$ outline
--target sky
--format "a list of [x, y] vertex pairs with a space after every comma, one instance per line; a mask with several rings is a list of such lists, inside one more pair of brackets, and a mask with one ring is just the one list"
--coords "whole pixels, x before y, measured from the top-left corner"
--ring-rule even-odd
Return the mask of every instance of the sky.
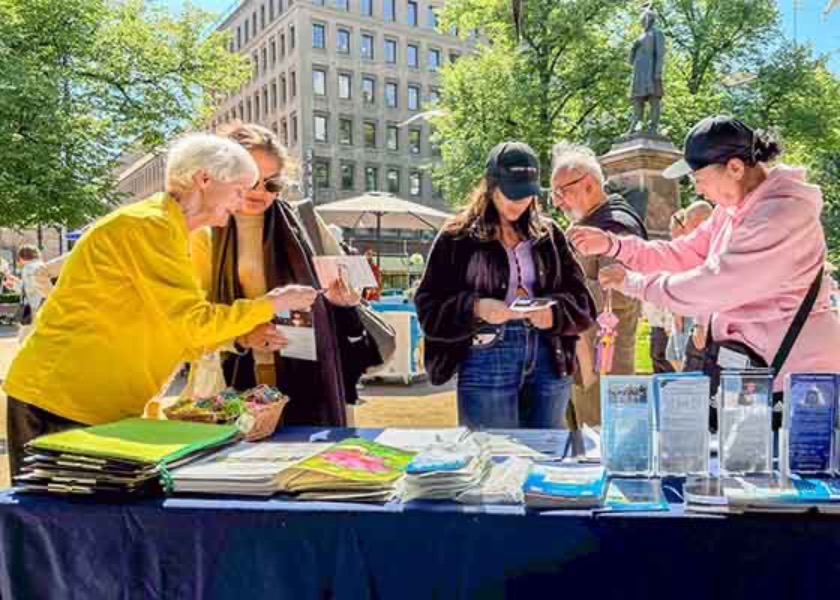
[[[829, 0], [780, 0], [778, 4], [782, 13], [783, 31], [788, 38], [813, 44], [818, 53], [832, 53], [832, 58], [830, 64], [834, 72], [840, 73], [840, 7], [837, 8], [824, 19], [822, 13]], [[224, 13], [232, 6], [237, 4], [236, 0], [192, 0], [193, 5], [219, 13]], [[158, 0], [175, 11], [180, 10], [185, 0]]]

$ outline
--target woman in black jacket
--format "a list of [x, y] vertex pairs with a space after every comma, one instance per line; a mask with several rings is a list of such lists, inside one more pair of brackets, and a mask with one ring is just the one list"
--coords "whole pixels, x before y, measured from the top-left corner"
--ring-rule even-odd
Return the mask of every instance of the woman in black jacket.
[[[539, 216], [537, 197], [539, 190], [539, 161], [530, 146], [512, 141], [495, 147], [488, 158], [485, 175], [465, 210], [443, 228], [430, 253], [427, 268], [414, 299], [425, 338], [425, 365], [432, 384], [442, 384], [458, 373], [458, 406], [460, 423], [473, 428], [496, 427], [563, 428], [563, 416], [570, 397], [576, 337], [594, 323], [595, 309], [581, 271], [557, 225]], [[536, 299], [547, 301], [550, 305], [523, 312], [511, 306]]]

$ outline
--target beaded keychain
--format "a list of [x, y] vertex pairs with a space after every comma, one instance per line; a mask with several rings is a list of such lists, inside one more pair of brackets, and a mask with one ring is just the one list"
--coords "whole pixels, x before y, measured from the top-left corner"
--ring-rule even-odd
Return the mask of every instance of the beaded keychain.
[[597, 335], [597, 346], [595, 370], [602, 375], [609, 374], [613, 367], [613, 361], [615, 350], [615, 344], [617, 336], [617, 327], [619, 320], [612, 310], [612, 289], [606, 290], [606, 300], [603, 312], [598, 316], [597, 321], [599, 328]]

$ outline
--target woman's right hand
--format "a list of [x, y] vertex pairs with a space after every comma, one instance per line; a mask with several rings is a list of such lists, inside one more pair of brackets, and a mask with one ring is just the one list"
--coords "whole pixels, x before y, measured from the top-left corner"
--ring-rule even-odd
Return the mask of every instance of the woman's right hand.
[[318, 291], [309, 286], [291, 284], [280, 288], [276, 288], [270, 291], [267, 296], [273, 303], [275, 313], [293, 311], [308, 311], [318, 295]]
[[604, 255], [611, 251], [613, 243], [612, 237], [606, 232], [597, 228], [582, 226], [574, 226], [568, 230], [567, 236], [569, 240], [578, 253], [585, 256], [598, 255]]
[[475, 302], [474, 312], [477, 317], [490, 324], [502, 324], [512, 319], [517, 319], [522, 318], [522, 314], [513, 311], [502, 301], [490, 298], [482, 298]]
[[284, 349], [288, 344], [288, 340], [285, 335], [279, 332], [273, 324], [269, 323], [258, 326], [248, 333], [236, 339], [236, 342], [242, 347], [248, 349], [253, 349], [265, 352], [274, 352]]

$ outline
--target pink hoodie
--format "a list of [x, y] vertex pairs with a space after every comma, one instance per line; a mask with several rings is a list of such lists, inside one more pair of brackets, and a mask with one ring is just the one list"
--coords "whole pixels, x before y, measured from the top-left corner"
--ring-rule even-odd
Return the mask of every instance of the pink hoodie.
[[[745, 343], [771, 362], [800, 304], [826, 258], [826, 245], [820, 219], [823, 201], [820, 187], [805, 183], [805, 170], [781, 165], [770, 170], [768, 179], [747, 196], [738, 208], [716, 207], [711, 217], [690, 235], [669, 242], [657, 241], [648, 242], [634, 237], [622, 237], [618, 259], [634, 271], [628, 271], [622, 292], [669, 309], [675, 313], [711, 315], [713, 336], [717, 340], [735, 340]], [[840, 372], [840, 321], [829, 305], [829, 277], [826, 273], [812, 313], [802, 330], [776, 382], [776, 389], [781, 390], [787, 372]]]

